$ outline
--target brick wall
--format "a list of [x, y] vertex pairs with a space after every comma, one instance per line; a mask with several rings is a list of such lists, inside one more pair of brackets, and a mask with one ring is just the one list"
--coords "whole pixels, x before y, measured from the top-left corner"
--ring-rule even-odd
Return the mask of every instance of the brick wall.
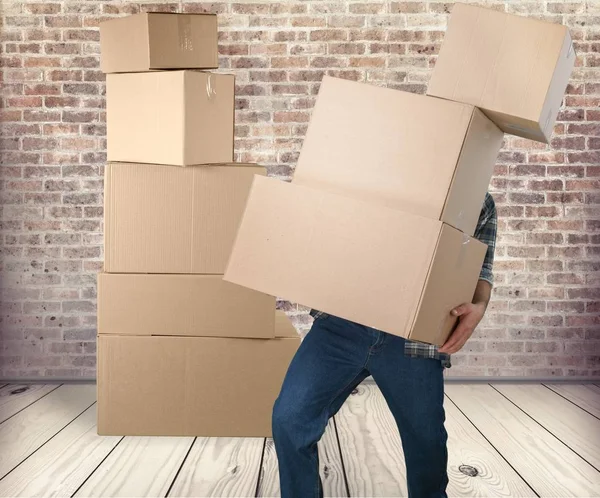
[[[0, 377], [93, 377], [95, 373], [95, 342], [96, 274], [102, 267], [102, 182], [105, 142], [104, 77], [98, 68], [98, 22], [104, 18], [147, 10], [195, 12], [211, 11], [220, 14], [221, 67], [237, 74], [237, 160], [268, 164], [271, 176], [290, 178], [323, 73], [423, 94], [441, 40], [451, 4], [435, 1], [300, 1], [252, 3], [123, 3], [95, 0], [34, 2], [11, 0], [3, 5], [1, 35], [3, 81], [1, 117], [2, 279], [2, 342]], [[509, 137], [499, 159], [492, 186], [499, 209], [500, 229], [494, 298], [485, 321], [463, 351], [455, 356], [451, 376], [600, 376], [600, 109], [600, 1], [488, 1], [495, 8], [564, 23], [571, 27], [579, 57], [551, 147]], [[280, 303], [303, 332], [311, 325], [305, 309], [290, 303]]]

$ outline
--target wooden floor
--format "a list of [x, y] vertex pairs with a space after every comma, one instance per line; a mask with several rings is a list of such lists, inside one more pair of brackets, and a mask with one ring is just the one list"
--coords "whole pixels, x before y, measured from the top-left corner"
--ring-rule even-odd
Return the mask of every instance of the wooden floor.
[[[272, 441], [265, 439], [105, 437], [96, 435], [95, 385], [9, 385], [0, 387], [0, 497], [59, 497], [224, 497], [279, 496], [276, 456]], [[447, 383], [445, 404], [449, 442], [449, 496], [476, 497], [600, 497], [600, 386], [591, 384], [459, 384]], [[407, 496], [404, 458], [397, 429], [379, 390], [371, 383], [362, 383], [330, 425], [319, 447], [322, 475], [326, 496], [379, 497]]]

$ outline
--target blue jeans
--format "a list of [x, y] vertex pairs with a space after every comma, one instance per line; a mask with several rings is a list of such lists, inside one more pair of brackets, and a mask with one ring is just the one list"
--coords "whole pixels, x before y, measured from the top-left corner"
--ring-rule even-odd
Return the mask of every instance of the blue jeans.
[[423, 358], [414, 358], [404, 355], [404, 339], [333, 316], [317, 319], [291, 362], [273, 411], [273, 436], [279, 464], [279, 472], [282, 498], [317, 498], [323, 496], [319, 472], [317, 445], [325, 430], [329, 419], [336, 414], [352, 391], [368, 376], [372, 376], [384, 396], [399, 429], [405, 456], [408, 489], [410, 498], [446, 498], [447, 474], [447, 434], [445, 429], [443, 370], [440, 360]]

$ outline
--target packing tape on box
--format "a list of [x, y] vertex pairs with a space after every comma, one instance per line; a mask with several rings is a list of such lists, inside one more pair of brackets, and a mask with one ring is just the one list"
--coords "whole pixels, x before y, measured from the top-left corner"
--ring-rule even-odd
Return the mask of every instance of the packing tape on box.
[[206, 90], [208, 99], [211, 100], [216, 96], [216, 90], [212, 83], [213, 75], [209, 73], [208, 76], [206, 83]]
[[180, 50], [185, 51], [190, 51], [194, 50], [192, 36], [191, 16], [183, 15], [181, 16], [177, 16], [178, 22], [178, 30], [179, 44]]

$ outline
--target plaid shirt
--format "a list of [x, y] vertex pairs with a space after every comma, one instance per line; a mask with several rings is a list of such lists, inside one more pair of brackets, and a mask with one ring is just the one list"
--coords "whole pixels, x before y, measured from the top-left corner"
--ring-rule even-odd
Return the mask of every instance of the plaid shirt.
[[[495, 204], [492, 196], [487, 192], [478, 221], [474, 235], [474, 237], [484, 243], [488, 246], [480, 274], [479, 279], [493, 284], [493, 273], [492, 273], [496, 240], [497, 226], [497, 217]], [[414, 341], [407, 340], [405, 344], [405, 355], [413, 357], [431, 358], [440, 360], [445, 368], [450, 368], [451, 364], [450, 355], [445, 353], [439, 353], [437, 346], [430, 344]], [[316, 310], [311, 310], [310, 314], [315, 318], [326, 316], [326, 313]]]

